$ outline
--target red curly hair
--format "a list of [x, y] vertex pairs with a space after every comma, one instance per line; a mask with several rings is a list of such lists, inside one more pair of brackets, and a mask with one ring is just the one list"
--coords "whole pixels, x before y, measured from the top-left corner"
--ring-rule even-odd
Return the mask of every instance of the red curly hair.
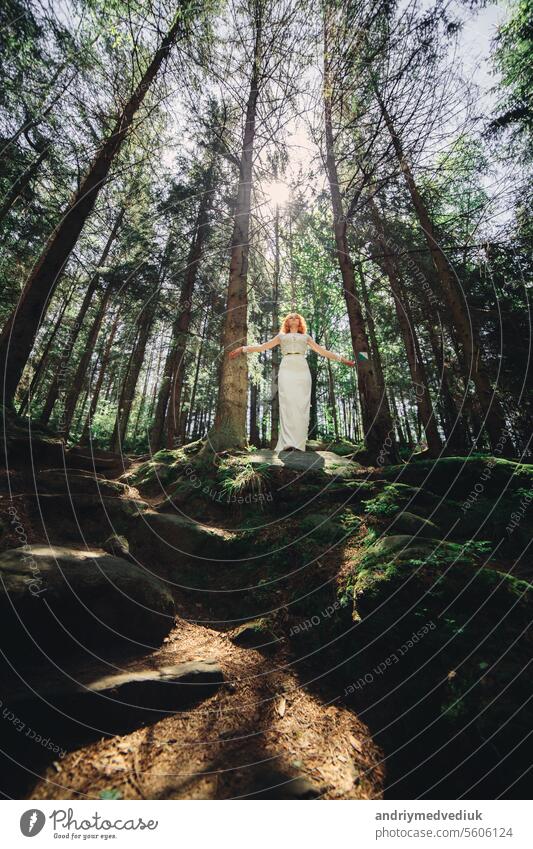
[[299, 321], [298, 333], [306, 334], [307, 330], [306, 322], [302, 315], [298, 313], [293, 312], [286, 315], [281, 324], [280, 332], [285, 333], [290, 333], [289, 323], [289, 319], [298, 319]]

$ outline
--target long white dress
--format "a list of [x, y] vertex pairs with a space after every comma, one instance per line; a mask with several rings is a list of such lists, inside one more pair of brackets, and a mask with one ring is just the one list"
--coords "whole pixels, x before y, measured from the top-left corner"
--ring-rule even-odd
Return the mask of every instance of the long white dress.
[[305, 451], [309, 425], [312, 377], [306, 359], [309, 334], [298, 333], [280, 333], [279, 337], [282, 356], [278, 374], [279, 420], [279, 436], [274, 451], [279, 452], [290, 447]]

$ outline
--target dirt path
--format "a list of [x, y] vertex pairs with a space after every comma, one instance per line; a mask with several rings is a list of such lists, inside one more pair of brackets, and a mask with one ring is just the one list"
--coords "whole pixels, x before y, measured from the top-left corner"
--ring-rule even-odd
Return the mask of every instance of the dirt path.
[[346, 708], [326, 704], [307, 692], [289, 668], [281, 668], [287, 659], [279, 654], [272, 661], [256, 650], [234, 646], [228, 635], [178, 619], [163, 648], [149, 657], [150, 666], [195, 660], [216, 659], [223, 668], [227, 682], [217, 693], [193, 709], [178, 713], [124, 735], [102, 740], [71, 752], [49, 767], [28, 798], [37, 799], [98, 798], [107, 791], [118, 792], [123, 799], [212, 798], [245, 798], [259, 792], [264, 797], [347, 799], [381, 798], [384, 778], [382, 755], [369, 737], [368, 729]]
[[[76, 747], [41, 770], [27, 799], [96, 799], [102, 797], [129, 799], [210, 798], [298, 798], [353, 799], [382, 798], [385, 781], [384, 754], [375, 744], [368, 729], [351, 710], [320, 695], [314, 685], [307, 687], [301, 669], [296, 669], [288, 644], [281, 642], [272, 652], [236, 645], [220, 620], [216, 630], [198, 623], [214, 620], [199, 594], [176, 596], [176, 622], [160, 649], [147, 656], [123, 662], [124, 670], [152, 669], [192, 661], [214, 660], [222, 669], [226, 683], [194, 707], [170, 714], [154, 722], [149, 720], [128, 733], [107, 737]], [[123, 498], [142, 498], [150, 510], [157, 509], [161, 496], [147, 495], [130, 486], [123, 489]], [[332, 461], [330, 457], [319, 458], [320, 463]]]

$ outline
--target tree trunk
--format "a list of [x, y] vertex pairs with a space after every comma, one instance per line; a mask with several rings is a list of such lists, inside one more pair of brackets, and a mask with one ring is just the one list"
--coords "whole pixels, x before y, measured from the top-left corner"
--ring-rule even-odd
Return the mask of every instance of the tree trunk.
[[366, 446], [371, 462], [379, 460], [380, 464], [400, 462], [386, 393], [381, 390], [375, 363], [371, 355], [370, 346], [362, 313], [355, 286], [354, 270], [347, 238], [347, 223], [344, 213], [334, 149], [334, 142], [332, 112], [332, 85], [328, 58], [330, 49], [329, 44], [328, 21], [326, 16], [324, 22], [324, 101], [326, 156], [326, 167], [328, 176], [334, 220], [334, 232], [337, 256], [343, 283], [343, 290], [346, 302], [357, 369], [358, 387]]
[[67, 296], [63, 299], [52, 329], [41, 356], [38, 364], [31, 379], [29, 386], [25, 391], [21, 399], [21, 403], [19, 409], [19, 415], [23, 415], [31, 402], [32, 396], [41, 374], [44, 368], [48, 363], [52, 346], [59, 332], [66, 311], [72, 300], [76, 286], [76, 282], [74, 282]]
[[[275, 346], [271, 352], [272, 356], [271, 363], [271, 448], [274, 448], [277, 443], [279, 435], [279, 405], [278, 380], [280, 361], [280, 346]], [[275, 225], [275, 262], [272, 303], [272, 337], [276, 336], [279, 331], [279, 296], [280, 262], [279, 223], [279, 206], [276, 204]]]
[[374, 86], [375, 95], [391, 138], [394, 149], [432, 258], [444, 296], [452, 317], [457, 335], [466, 360], [484, 418], [484, 427], [489, 438], [491, 449], [501, 455], [513, 456], [513, 449], [501, 405], [491, 384], [477, 332], [470, 322], [468, 305], [445, 255], [440, 246], [434, 226], [414, 178], [404, 152], [402, 143], [386, 107], [376, 86]]
[[368, 328], [368, 333], [371, 345], [372, 355], [375, 365], [378, 380], [381, 392], [385, 392], [385, 382], [381, 358], [370, 301], [362, 264], [360, 261], [358, 265], [359, 278], [365, 311], [364, 319]]
[[443, 338], [439, 340], [433, 325], [434, 320], [429, 299], [423, 294], [423, 314], [427, 328], [428, 336], [436, 367], [436, 382], [438, 386], [442, 407], [441, 416], [446, 436], [446, 443], [449, 450], [456, 451], [460, 454], [468, 449], [469, 445], [468, 430], [464, 420], [455, 401], [450, 382], [449, 368], [445, 364], [443, 345]]
[[49, 420], [60, 391], [60, 383], [64, 375], [64, 371], [70, 359], [80, 331], [83, 326], [84, 321], [99, 280], [98, 269], [105, 264], [122, 222], [125, 211], [122, 207], [116, 219], [108, 239], [100, 256], [97, 269], [90, 280], [81, 306], [75, 321], [70, 330], [67, 342], [61, 355], [57, 372], [49, 388], [43, 409], [38, 420], [43, 424], [47, 424]]
[[161, 366], [163, 359], [163, 353], [165, 349], [165, 343], [161, 341], [154, 380], [152, 389], [151, 396], [147, 418], [147, 426], [148, 448], [150, 448], [149, 434], [153, 420], [158, 394], [159, 376], [161, 372]]
[[203, 253], [207, 230], [208, 217], [212, 202], [212, 192], [215, 169], [213, 162], [208, 171], [198, 210], [194, 236], [189, 253], [187, 265], [180, 293], [177, 316], [172, 331], [171, 347], [167, 359], [157, 402], [151, 436], [151, 444], [157, 448], [161, 446], [164, 434], [167, 448], [172, 448], [177, 431], [182, 392], [184, 360], [189, 336], [192, 311], [192, 301], [198, 273], [198, 269]]
[[390, 397], [390, 402], [393, 415], [397, 430], [398, 438], [399, 443], [400, 447], [407, 447], [407, 441], [405, 437], [401, 426], [401, 422], [395, 398], [394, 394], [391, 390]]
[[371, 216], [377, 234], [377, 243], [383, 254], [380, 264], [388, 279], [392, 293], [401, 334], [405, 349], [420, 421], [424, 428], [429, 452], [431, 456], [437, 457], [442, 449], [442, 443], [437, 426], [428, 384], [425, 366], [421, 354], [420, 346], [406, 296], [402, 289], [401, 282], [395, 262], [387, 248], [383, 223], [374, 199], [370, 198], [369, 205]]
[[111, 294], [111, 287], [109, 284], [104, 291], [98, 308], [86, 340], [85, 345], [72, 382], [71, 387], [66, 397], [63, 415], [60, 423], [58, 429], [63, 432], [66, 440], [69, 434], [77, 402], [85, 380], [87, 376], [90, 361], [106, 311]]
[[414, 442], [409, 420], [408, 412], [406, 406], [405, 399], [402, 392], [400, 395], [400, 400], [404, 416], [404, 421], [407, 438], [408, 442], [409, 450], [412, 451], [414, 447]]
[[132, 125], [133, 120], [145, 97], [148, 89], [155, 78], [164, 59], [177, 39], [182, 27], [182, 15], [178, 14], [140, 81], [120, 115], [111, 133], [103, 143], [78, 189], [74, 194], [28, 278], [18, 304], [0, 334], [0, 372], [4, 377], [4, 402], [11, 404], [48, 303], [67, 261], [94, 206], [101, 188], [106, 182], [114, 159], [121, 147]]
[[335, 441], [339, 442], [339, 431], [334, 382], [333, 372], [331, 364], [331, 360], [327, 359], [328, 381], [328, 385], [329, 405], [333, 420]]
[[[186, 441], [187, 425], [187, 420], [190, 416], [195, 402], [199, 378], [202, 357], [205, 337], [208, 323], [208, 316], [206, 315], [202, 334], [202, 338], [197, 355], [193, 384], [190, 397], [189, 410], [189, 416], [187, 410], [182, 406], [178, 420], [179, 425], [180, 441], [182, 445]], [[166, 447], [173, 447], [168, 445]]]
[[136, 388], [154, 318], [156, 303], [155, 294], [148, 305], [143, 308], [139, 321], [137, 337], [130, 358], [120, 394], [116, 420], [111, 440], [111, 451], [122, 451]]
[[243, 448], [246, 444], [247, 362], [245, 355], [230, 359], [228, 353], [247, 341], [247, 282], [251, 204], [251, 191], [253, 171], [253, 151], [262, 54], [262, 5], [261, 0], [257, 5], [256, 32], [253, 65], [246, 114], [246, 118], [231, 246], [231, 257], [225, 316], [222, 335], [222, 359], [217, 407], [214, 424], [208, 435], [206, 445], [215, 452], [233, 448]]
[[97, 406], [103, 382], [106, 375], [112, 348], [119, 322], [120, 316], [120, 310], [117, 310], [116, 316], [113, 323], [101, 360], [100, 367], [96, 384], [92, 394], [88, 413], [80, 442], [85, 443], [89, 441], [90, 428]]
[[250, 388], [250, 417], [249, 421], [250, 443], [258, 448], [260, 444], [260, 439], [258, 423], [258, 404], [259, 398], [258, 387], [256, 383], [252, 382]]

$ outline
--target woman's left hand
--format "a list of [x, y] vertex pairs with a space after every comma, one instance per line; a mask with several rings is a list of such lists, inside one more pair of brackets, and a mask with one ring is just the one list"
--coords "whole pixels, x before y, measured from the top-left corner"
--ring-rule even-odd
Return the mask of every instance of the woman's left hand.
[[341, 361], [345, 364], [352, 367], [356, 365], [356, 364], [355, 360], [346, 360], [348, 359]]

